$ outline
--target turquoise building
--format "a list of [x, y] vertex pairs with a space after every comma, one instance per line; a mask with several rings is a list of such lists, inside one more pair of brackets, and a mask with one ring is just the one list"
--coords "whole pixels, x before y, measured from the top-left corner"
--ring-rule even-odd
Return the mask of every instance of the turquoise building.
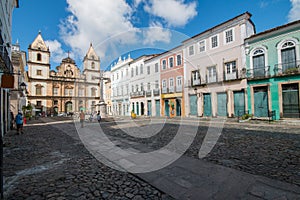
[[300, 118], [300, 106], [299, 102], [300, 96], [299, 92], [300, 84], [300, 20], [299, 20], [254, 35], [246, 39], [245, 38], [246, 50], [246, 75], [248, 87], [247, 88], [247, 104], [248, 112], [259, 118], [267, 118], [270, 112], [275, 110], [275, 116], [276, 120], [286, 118]]

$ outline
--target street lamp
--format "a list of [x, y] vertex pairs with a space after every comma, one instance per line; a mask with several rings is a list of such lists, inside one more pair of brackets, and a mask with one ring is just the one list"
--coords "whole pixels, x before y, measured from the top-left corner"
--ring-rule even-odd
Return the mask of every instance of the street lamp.
[[22, 91], [26, 90], [27, 85], [23, 82], [20, 84], [20, 87]]

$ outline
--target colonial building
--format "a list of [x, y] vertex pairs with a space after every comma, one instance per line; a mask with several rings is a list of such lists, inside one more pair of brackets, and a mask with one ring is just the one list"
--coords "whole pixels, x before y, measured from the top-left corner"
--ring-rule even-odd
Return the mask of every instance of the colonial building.
[[132, 60], [133, 62], [133, 60], [129, 55], [126, 59], [125, 56], [122, 60], [121, 56], [116, 63], [111, 67], [111, 87], [112, 91], [111, 95], [112, 107], [112, 114], [115, 115], [126, 116], [130, 116], [130, 104], [129, 97], [130, 99], [129, 86], [131, 74], [130, 72], [129, 74], [129, 65]]
[[100, 110], [99, 105], [101, 99], [100, 81], [102, 81], [100, 77], [100, 59], [95, 52], [92, 43], [90, 46], [86, 55], [83, 60], [83, 69], [82, 73], [72, 58], [68, 57], [63, 59], [60, 65], [56, 67], [56, 70], [50, 70], [50, 52], [43, 39], [40, 32], [30, 46], [29, 44], [28, 53], [28, 75], [29, 83], [28, 87], [29, 91], [28, 100], [34, 108], [35, 114], [41, 113], [49, 115], [56, 115], [59, 113], [69, 113], [78, 112], [81, 110], [90, 113]]
[[144, 62], [145, 68], [145, 80], [144, 78], [146, 96], [145, 98], [146, 108], [146, 112], [148, 116], [160, 116], [161, 107], [160, 98], [160, 67], [159, 62], [160, 64], [160, 59], [159, 55], [157, 55], [153, 57], [145, 60]]
[[190, 39], [183, 41], [184, 48], [185, 72], [184, 70], [185, 78], [185, 99], [187, 99], [185, 106], [186, 112], [186, 116], [217, 117], [215, 116], [228, 117], [237, 116], [239, 112], [244, 113], [246, 109], [247, 81], [245, 78], [246, 66], [244, 39], [255, 33], [255, 27], [251, 19], [251, 14], [246, 12], [190, 38]]
[[104, 81], [103, 94], [104, 102], [106, 105], [106, 114], [110, 116], [112, 115], [112, 108], [111, 93], [112, 89], [111, 91], [111, 73], [110, 71], [106, 71], [104, 72], [103, 73]]
[[183, 89], [184, 74], [183, 55], [183, 46], [179, 46], [166, 52], [160, 55], [160, 69], [161, 91], [161, 116], [169, 116], [167, 117], [181, 116], [185, 113], [183, 105], [185, 104], [184, 100]]
[[26, 56], [26, 52], [20, 50], [20, 48], [19, 44], [15, 44], [17, 45], [12, 45], [12, 52], [11, 58], [13, 66], [14, 78], [14, 88], [9, 91], [11, 91], [10, 96], [10, 111], [14, 113], [13, 114], [15, 117], [19, 110], [23, 110], [23, 106], [26, 106], [27, 102], [26, 92], [27, 82], [27, 74], [25, 70], [26, 64], [27, 66]]
[[[0, 132], [1, 136], [6, 133], [9, 129], [10, 125], [10, 117], [9, 88], [13, 88], [13, 77], [12, 79], [13, 67], [11, 61], [11, 50], [12, 38], [11, 34], [12, 26], [12, 17], [14, 8], [19, 8], [19, 0], [4, 0], [0, 2], [0, 11], [1, 9], [0, 16], [0, 86], [1, 84], [0, 91], [0, 108], [1, 106], [0, 114]], [[6, 85], [9, 78], [10, 85]], [[3, 195], [3, 191], [1, 187], [1, 196]]]
[[299, 104], [300, 95], [299, 91], [300, 85], [300, 21], [295, 21], [257, 34], [250, 37], [245, 40], [246, 46], [248, 90], [248, 109], [250, 113], [259, 118], [268, 117], [272, 110], [276, 119], [289, 118], [300, 118], [300, 102]]
[[136, 59], [130, 63], [129, 71], [131, 72], [130, 75], [130, 81], [129, 85], [130, 91], [130, 101], [131, 107], [130, 111], [132, 111], [138, 115], [139, 116], [147, 115], [146, 104], [146, 98], [145, 100], [146, 91], [148, 84], [145, 80], [148, 75], [147, 76], [148, 70], [147, 72], [145, 66], [144, 62], [145, 60], [150, 58], [154, 56], [152, 55], [143, 55]]

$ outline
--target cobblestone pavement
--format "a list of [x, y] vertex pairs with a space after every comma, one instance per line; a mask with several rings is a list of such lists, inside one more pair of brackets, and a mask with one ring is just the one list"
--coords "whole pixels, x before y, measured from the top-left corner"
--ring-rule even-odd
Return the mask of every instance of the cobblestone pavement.
[[137, 200], [146, 199], [173, 199], [132, 174], [120, 172], [112, 169], [104, 165], [91, 156], [78, 139], [74, 126], [70, 123], [67, 131], [68, 135], [52, 126], [42, 124], [41, 121], [33, 121], [30, 123], [40, 123], [33, 125], [27, 125], [24, 129], [26, 134], [20, 135], [15, 135], [15, 132], [8, 133], [4, 139], [5, 144], [4, 151], [4, 195], [5, 199], [35, 199], [33, 200], [46, 199], [60, 200], [65, 199], [120, 199], [124, 200], [129, 199]]
[[[80, 142], [73, 123], [69, 122], [60, 125], [56, 124], [57, 129], [50, 126], [25, 126], [26, 134], [18, 136], [14, 135], [9, 135], [4, 139], [7, 146], [4, 150], [5, 154], [5, 161], [4, 172], [6, 177], [5, 188], [7, 198], [20, 199], [84, 199], [88, 198], [105, 199], [172, 199], [170, 197], [130, 174], [113, 170], [100, 163], [91, 156]], [[225, 122], [221, 136], [213, 149], [203, 160], [253, 174], [267, 177], [300, 186], [300, 126], [290, 126], [264, 123], [260, 122], [248, 124], [229, 123]], [[144, 152], [159, 149], [170, 142], [175, 135], [179, 127], [178, 120], [167, 120], [167, 122], [159, 133], [149, 138], [138, 138], [130, 136], [125, 132], [135, 132], [137, 127], [131, 127], [124, 119], [124, 122], [104, 122], [100, 125], [104, 131], [117, 146], [124, 148], [132, 148]], [[201, 121], [194, 142], [184, 155], [198, 159], [198, 152], [208, 129], [209, 122]], [[148, 119], [134, 121], [142, 128], [149, 123]], [[183, 126], [193, 125], [192, 120], [188, 120]], [[152, 124], [152, 129], [159, 128], [160, 124]], [[54, 120], [49, 118], [49, 122]]]
[[[220, 137], [217, 143], [213, 149], [203, 160], [235, 169], [256, 175], [259, 175], [293, 184], [300, 186], [300, 126], [293, 126], [270, 124], [262, 122], [258, 122], [254, 124], [225, 123]], [[117, 138], [122, 138], [122, 143], [118, 142], [118, 145], [125, 148], [129, 145], [133, 147], [133, 143], [126, 144], [125, 139], [130, 141], [137, 142], [137, 148], [139, 143], [143, 143], [153, 150], [161, 148], [169, 142], [175, 135], [179, 127], [178, 122], [176, 125], [176, 120], [170, 120], [163, 128], [161, 132], [150, 138], [136, 138], [129, 136], [123, 131], [118, 129], [110, 124], [103, 124], [102, 127], [106, 134], [110, 135], [112, 140], [117, 141], [121, 140]], [[208, 123], [202, 122], [198, 129], [198, 131], [194, 141], [185, 154], [187, 156], [199, 159], [198, 154], [201, 145], [208, 129]], [[122, 128], [127, 132], [134, 131], [135, 128], [128, 127], [127, 129]], [[144, 119], [144, 123], [138, 122], [142, 126], [148, 122]]]

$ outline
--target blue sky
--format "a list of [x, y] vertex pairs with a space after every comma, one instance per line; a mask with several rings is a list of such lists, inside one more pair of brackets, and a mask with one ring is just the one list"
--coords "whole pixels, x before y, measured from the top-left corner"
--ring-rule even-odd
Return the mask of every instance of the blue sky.
[[19, 0], [20, 7], [14, 10], [13, 19], [12, 37], [14, 44], [18, 40], [22, 50], [27, 51], [28, 46], [40, 31], [51, 51], [51, 68], [54, 69], [67, 54], [70, 51], [78, 66], [82, 68], [82, 60], [91, 42], [92, 42], [95, 49], [101, 60], [101, 68], [106, 69], [115, 59], [121, 55], [127, 55], [130, 50], [133, 58], [145, 53], [155, 53], [167, 50], [180, 44], [181, 41], [188, 38], [227, 20], [248, 11], [252, 14], [252, 20], [255, 24], [257, 33], [296, 20], [300, 20], [300, 0], [235, 0], [221, 1], [201, 0], [197, 1], [193, 0], [83, 0], [45, 0], [41, 1], [35, 0]]

